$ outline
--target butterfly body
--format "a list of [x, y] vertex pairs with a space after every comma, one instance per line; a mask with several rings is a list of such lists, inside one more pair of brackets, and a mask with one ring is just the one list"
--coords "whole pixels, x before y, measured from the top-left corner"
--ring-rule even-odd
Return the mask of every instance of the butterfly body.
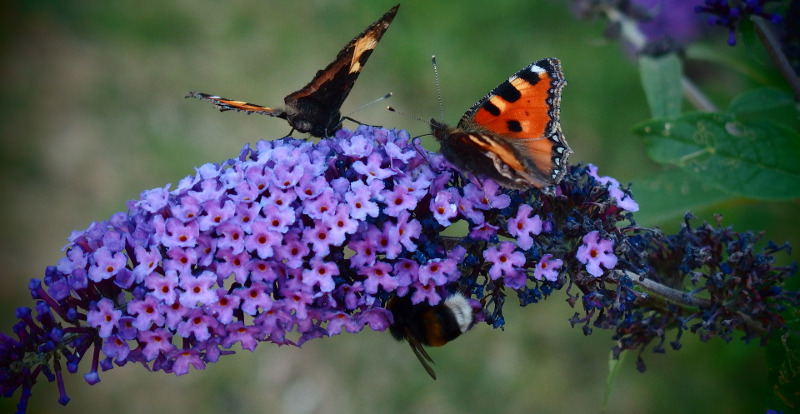
[[344, 101], [352, 89], [363, 67], [396, 15], [399, 5], [391, 9], [352, 40], [339, 52], [334, 61], [325, 68], [318, 71], [310, 83], [299, 90], [288, 95], [284, 100], [285, 108], [273, 108], [198, 92], [189, 92], [186, 96], [210, 101], [221, 111], [235, 110], [251, 114], [255, 113], [285, 119], [294, 130], [320, 137], [327, 136], [339, 128], [342, 119], [340, 109]]
[[454, 129], [432, 118], [431, 127], [434, 137], [440, 142], [442, 154], [458, 169], [494, 179], [500, 185], [515, 189], [540, 188], [557, 184], [566, 172], [566, 162], [571, 150], [565, 140], [559, 123], [561, 90], [566, 83], [558, 59], [547, 57], [524, 68], [499, 85], [470, 108], [463, 116]]

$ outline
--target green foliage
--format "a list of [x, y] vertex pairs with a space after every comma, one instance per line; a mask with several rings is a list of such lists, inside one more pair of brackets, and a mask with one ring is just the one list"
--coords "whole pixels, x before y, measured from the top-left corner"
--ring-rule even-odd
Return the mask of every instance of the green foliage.
[[761, 88], [746, 92], [734, 98], [729, 106], [728, 110], [739, 118], [768, 119], [778, 123], [794, 123], [795, 128], [798, 126], [797, 109], [796, 105], [790, 96], [778, 90], [767, 88]]
[[681, 169], [671, 169], [661, 173], [655, 174], [638, 179], [635, 184], [635, 194], [640, 206], [640, 211], [636, 213], [636, 220], [647, 223], [665, 223], [690, 211], [705, 211], [737, 197], [716, 189], [696, 179], [690, 174]]
[[677, 115], [680, 111], [682, 99], [681, 88], [681, 63], [677, 55], [669, 54], [658, 58], [644, 55], [639, 58], [639, 64], [642, 83], [652, 115], [657, 118]]
[[[747, 59], [729, 58], [713, 49], [701, 46], [692, 48], [690, 55], [722, 66], [733, 72], [742, 74], [759, 85], [731, 98], [726, 111], [715, 110], [704, 112], [680, 112], [680, 92], [684, 76], [677, 55], [669, 55], [657, 58], [643, 57], [639, 59], [642, 85], [647, 98], [652, 118], [633, 126], [633, 133], [642, 138], [650, 158], [656, 162], [673, 168], [638, 181], [635, 194], [641, 208], [637, 218], [646, 222], [659, 222], [687, 211], [701, 210], [734, 202], [738, 199], [773, 200], [795, 200], [800, 198], [800, 117], [797, 101], [788, 93], [774, 87], [789, 90], [786, 79], [780, 79], [752, 21], [746, 20], [740, 25], [738, 34], [748, 54]], [[768, 379], [763, 388], [766, 408], [780, 412], [793, 412], [800, 407], [800, 339], [797, 334], [797, 309], [786, 309], [790, 328], [773, 336], [767, 349]], [[616, 368], [611, 365], [609, 379], [616, 377]]]
[[608, 375], [606, 381], [606, 388], [604, 396], [602, 413], [607, 411], [608, 404], [614, 385], [627, 357], [630, 353], [627, 352], [620, 354], [618, 358], [614, 358], [613, 352], [609, 352], [608, 367]]
[[[656, 162], [676, 165], [705, 183], [728, 193], [756, 199], [790, 199], [800, 197], [800, 135], [788, 126], [767, 120], [744, 116], [739, 118], [735, 112], [720, 112], [716, 113], [691, 113], [670, 117], [650, 120], [636, 126], [634, 132], [644, 138], [648, 146], [648, 153]], [[749, 108], [755, 103], [745, 99], [738, 99], [740, 108]], [[749, 94], [755, 97], [764, 98], [766, 94]]]

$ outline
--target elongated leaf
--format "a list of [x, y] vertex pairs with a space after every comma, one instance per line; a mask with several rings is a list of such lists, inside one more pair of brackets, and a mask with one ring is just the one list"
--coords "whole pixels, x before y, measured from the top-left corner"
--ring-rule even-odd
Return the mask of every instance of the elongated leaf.
[[734, 98], [728, 108], [729, 112], [739, 115], [742, 114], [782, 110], [787, 109], [794, 109], [794, 102], [791, 96], [779, 90], [768, 88], [762, 88], [746, 92]]
[[681, 72], [681, 66], [680, 61], [674, 53], [656, 58], [642, 55], [639, 60], [641, 79], [652, 116], [657, 118], [677, 115], [680, 111], [682, 99]]
[[736, 116], [736, 119], [740, 121], [756, 120], [763, 120], [770, 121], [774, 123], [784, 125], [796, 131], [800, 131], [800, 115], [796, 104], [792, 96], [780, 90], [768, 88], [760, 88], [743, 93], [735, 98], [733, 100], [729, 106], [728, 111]]
[[606, 381], [606, 385], [602, 410], [602, 412], [606, 412], [609, 400], [614, 384], [619, 373], [629, 352], [622, 352], [617, 360], [613, 358], [613, 353], [609, 353], [609, 362], [608, 360], [609, 372]]
[[724, 113], [689, 113], [677, 117], [651, 120], [634, 127], [634, 132], [643, 137], [648, 145], [648, 153], [657, 162], [675, 164], [711, 186], [730, 193], [757, 199], [788, 199], [800, 197], [800, 135], [795, 131], [784, 126], [760, 120], [737, 121], [733, 115]]

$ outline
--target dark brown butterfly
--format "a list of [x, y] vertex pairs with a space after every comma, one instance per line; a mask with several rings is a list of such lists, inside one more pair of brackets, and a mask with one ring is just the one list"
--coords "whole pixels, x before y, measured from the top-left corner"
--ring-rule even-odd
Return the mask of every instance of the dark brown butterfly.
[[287, 120], [294, 130], [320, 137], [326, 136], [338, 129], [342, 120], [340, 109], [369, 57], [396, 15], [399, 5], [391, 9], [352, 40], [341, 50], [333, 62], [324, 69], [318, 71], [313, 79], [303, 88], [284, 97], [285, 109], [271, 108], [197, 92], [189, 92], [186, 96], [210, 101], [221, 111], [233, 110], [267, 115]]

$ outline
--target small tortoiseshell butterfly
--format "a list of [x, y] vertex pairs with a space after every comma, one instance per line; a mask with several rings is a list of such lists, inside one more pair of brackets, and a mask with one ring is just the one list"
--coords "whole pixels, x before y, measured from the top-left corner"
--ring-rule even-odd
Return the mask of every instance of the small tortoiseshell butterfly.
[[571, 151], [563, 136], [559, 122], [561, 90], [566, 83], [558, 58], [545, 58], [525, 67], [495, 88], [475, 104], [463, 115], [456, 128], [451, 128], [439, 121], [431, 120], [432, 133], [441, 144], [441, 151], [445, 158], [460, 170], [491, 178], [504, 187], [516, 189], [541, 188], [557, 184], [565, 175], [567, 159]]
[[323, 137], [336, 130], [340, 126], [342, 118], [340, 112], [341, 106], [353, 87], [363, 67], [384, 33], [392, 22], [400, 5], [396, 5], [352, 40], [340, 51], [335, 60], [324, 69], [318, 71], [312, 81], [301, 89], [285, 97], [285, 109], [271, 108], [197, 92], [189, 92], [186, 97], [192, 97], [210, 101], [221, 111], [233, 110], [245, 112], [249, 114], [256, 113], [286, 119], [293, 129], [319, 137]]

